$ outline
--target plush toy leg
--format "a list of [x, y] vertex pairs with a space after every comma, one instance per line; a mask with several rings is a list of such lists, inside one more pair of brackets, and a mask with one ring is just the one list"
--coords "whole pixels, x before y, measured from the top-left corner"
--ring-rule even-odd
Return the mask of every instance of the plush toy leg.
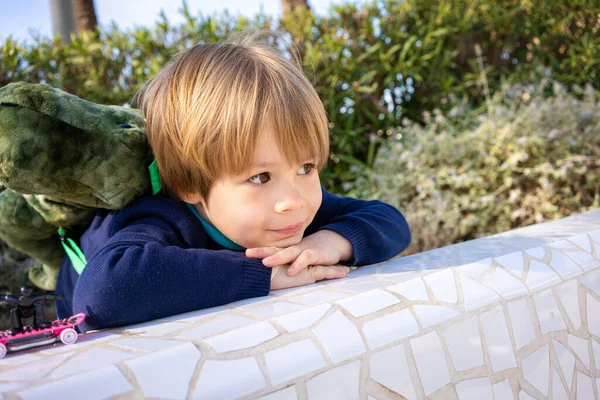
[[42, 264], [30, 271], [29, 276], [35, 285], [46, 290], [54, 290], [59, 269], [65, 255], [58, 236], [56, 227], [46, 221], [38, 212], [33, 209], [22, 195], [7, 188], [0, 195], [0, 239], [10, 246], [31, 256]]

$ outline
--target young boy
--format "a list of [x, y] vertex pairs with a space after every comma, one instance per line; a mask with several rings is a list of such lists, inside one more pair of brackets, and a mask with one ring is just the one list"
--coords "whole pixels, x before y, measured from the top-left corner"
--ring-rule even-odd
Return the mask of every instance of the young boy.
[[398, 254], [410, 244], [410, 231], [405, 219], [394, 207], [378, 201], [366, 201], [332, 195], [321, 187], [318, 174], [328, 158], [328, 121], [320, 99], [301, 69], [255, 35], [244, 35], [223, 43], [197, 45], [175, 56], [140, 92], [139, 103], [146, 119], [146, 132], [160, 172], [164, 196], [143, 197], [121, 211], [100, 211], [79, 242], [88, 262], [79, 276], [66, 256], [61, 268], [56, 291], [65, 298], [56, 302], [60, 318], [83, 312], [88, 315], [83, 330], [131, 324], [268, 294], [272, 290], [309, 284], [324, 279], [342, 278], [349, 272], [348, 267], [376, 263]]

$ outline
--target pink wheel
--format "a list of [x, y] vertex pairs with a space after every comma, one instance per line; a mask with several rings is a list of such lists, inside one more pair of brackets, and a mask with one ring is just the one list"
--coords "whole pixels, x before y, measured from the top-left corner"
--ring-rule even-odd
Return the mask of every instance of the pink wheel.
[[67, 345], [72, 344], [76, 342], [78, 338], [78, 334], [77, 333], [74, 329], [70, 328], [68, 328], [61, 332], [60, 337], [61, 342]]
[[4, 344], [0, 343], [0, 359], [1, 359], [6, 355], [7, 351], [6, 346]]

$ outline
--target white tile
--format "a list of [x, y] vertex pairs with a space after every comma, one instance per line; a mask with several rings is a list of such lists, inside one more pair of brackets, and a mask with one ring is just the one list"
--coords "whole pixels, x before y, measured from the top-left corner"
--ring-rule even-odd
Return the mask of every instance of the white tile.
[[539, 260], [543, 260], [543, 259], [545, 255], [545, 249], [542, 247], [535, 247], [533, 248], [527, 249], [525, 252], [531, 257], [539, 259]]
[[336, 363], [363, 353], [366, 351], [365, 345], [355, 325], [344, 316], [342, 312], [336, 311], [313, 329], [314, 333], [326, 349], [333, 362]]
[[600, 269], [587, 273], [580, 278], [581, 283], [586, 287], [595, 293], [600, 296]]
[[[549, 264], [563, 279], [567, 279], [578, 275], [583, 272], [581, 268], [570, 258], [566, 256], [562, 253], [556, 250], [551, 250], [552, 258]], [[581, 254], [587, 254], [582, 252]]]
[[133, 371], [141, 387], [145, 397], [177, 398], [184, 399], [186, 398], [190, 381], [201, 355], [197, 348], [192, 343], [186, 343], [181, 345], [164, 350], [156, 352], [131, 360], [125, 362]]
[[69, 399], [80, 399], [84, 392], [86, 400], [98, 400], [127, 393], [135, 388], [129, 383], [116, 366], [111, 366], [104, 367], [85, 373], [54, 381], [17, 392], [17, 393], [23, 400], [52, 399], [60, 400]]
[[247, 308], [252, 306], [256, 307], [256, 306], [268, 304], [277, 301], [277, 296], [272, 296], [266, 295], [268, 296], [264, 296], [244, 299], [233, 302], [226, 305], [230, 310], [238, 309], [238, 311], [247, 309]]
[[496, 301], [500, 301], [500, 297], [495, 292], [472, 279], [461, 275], [462, 288], [465, 301], [465, 307], [468, 312], [477, 308], [482, 307]]
[[273, 393], [268, 394], [264, 396], [262, 396], [257, 400], [297, 400], [298, 396], [295, 384], [286, 388]]
[[596, 242], [592, 242], [593, 249], [593, 253], [597, 258], [600, 257], [600, 244]]
[[567, 383], [569, 392], [571, 389], [574, 372], [575, 366], [575, 358], [573, 354], [561, 343], [553, 339], [553, 342], [554, 349], [562, 371]]
[[570, 250], [577, 249], [575, 245], [571, 242], [565, 239], [561, 239], [563, 240], [557, 240], [552, 242], [548, 244], [548, 247], [551, 247], [557, 249], [561, 249]]
[[570, 334], [569, 333], [567, 341], [568, 345], [574, 352], [586, 368], [590, 369], [590, 361], [588, 341]]
[[453, 324], [443, 332], [444, 338], [451, 357], [454, 368], [458, 371], [464, 371], [484, 364], [480, 333], [476, 316], [469, 319]]
[[519, 400], [535, 400], [535, 398], [523, 391], [520, 391], [519, 394]]
[[589, 232], [588, 233], [591, 238], [597, 242], [600, 243], [600, 229], [596, 230]]
[[456, 384], [456, 391], [458, 395], [459, 400], [471, 400], [494, 399], [494, 395], [491, 383], [489, 378], [480, 378], [476, 379], [468, 379], [460, 382]]
[[[312, 400], [314, 399], [319, 400], [341, 399], [356, 400], [360, 399], [359, 387], [360, 377], [360, 361], [358, 360], [324, 372], [310, 379], [307, 384], [308, 398]], [[344, 382], [344, 384], [339, 383]]]
[[167, 340], [146, 338], [123, 338], [110, 343], [113, 345], [125, 348], [134, 349], [152, 352], [162, 350], [180, 344], [181, 342], [171, 340]]
[[405, 282], [416, 279], [419, 279], [419, 273], [415, 271], [404, 271], [399, 267], [385, 267], [384, 265], [382, 273], [377, 275], [379, 278], [400, 283]]
[[193, 399], [215, 399], [236, 398], [258, 390], [264, 387], [266, 383], [258, 365], [256, 361], [252, 356], [247, 358], [228, 360], [206, 360], [203, 365], [198, 378]]
[[509, 314], [511, 319], [515, 342], [517, 351], [535, 339], [535, 334], [533, 322], [530, 315], [528, 305], [525, 299], [521, 299], [519, 300], [508, 303]]
[[247, 308], [245, 311], [248, 313], [261, 317], [267, 318], [274, 317], [294, 312], [299, 311], [307, 307], [301, 305], [292, 303], [284, 302], [274, 302], [265, 305], [253, 308]]
[[371, 276], [377, 273], [379, 269], [379, 265], [364, 265], [366, 266], [361, 266], [356, 268], [356, 269], [351, 270], [348, 276], [353, 277], [359, 277], [367, 275], [367, 276]]
[[189, 326], [190, 325], [186, 323], [174, 322], [166, 322], [168, 323], [154, 321], [150, 321], [126, 327], [128, 328], [124, 330], [124, 333], [129, 334], [136, 334], [144, 336], [153, 336], [162, 337], [176, 331], [180, 330]]
[[206, 322], [192, 329], [183, 332], [176, 336], [188, 339], [201, 339], [210, 336], [252, 323], [257, 322], [257, 320], [251, 318], [234, 315], [223, 315], [211, 321]]
[[336, 302], [346, 309], [355, 317], [360, 317], [388, 307], [401, 302], [393, 295], [380, 289], [375, 289], [370, 291], [343, 299]]
[[417, 397], [414, 389], [407, 362], [403, 345], [399, 345], [370, 355], [370, 370], [371, 378], [376, 381], [409, 400], [415, 400]]
[[9, 353], [6, 358], [0, 360], [0, 367], [9, 366], [15, 367], [29, 363], [35, 361], [39, 361], [40, 357], [34, 354], [30, 353]]
[[519, 277], [522, 276], [524, 269], [524, 260], [522, 252], [517, 252], [511, 253], [501, 257], [495, 258], [495, 261], [511, 271], [514, 275]]
[[523, 377], [545, 396], [548, 396], [549, 378], [549, 368], [550, 364], [549, 355], [549, 345], [547, 343], [538, 350], [524, 358], [522, 362], [522, 369]]
[[504, 400], [515, 399], [508, 379], [506, 379], [493, 385], [493, 389], [494, 395], [495, 400]]
[[554, 365], [552, 365], [552, 393], [551, 398], [554, 400], [568, 400], [568, 396], [564, 386], [563, 385], [559, 375]]
[[442, 271], [425, 276], [424, 279], [426, 283], [431, 289], [435, 297], [438, 301], [451, 303], [455, 304], [457, 301], [457, 293], [455, 280], [451, 269], [443, 269]]
[[587, 400], [594, 399], [594, 392], [592, 384], [592, 381], [590, 377], [578, 371], [577, 374], [577, 395], [576, 400]]
[[338, 289], [351, 292], [357, 294], [366, 292], [371, 291], [375, 289], [381, 288], [389, 284], [391, 282], [380, 281], [372, 279], [370, 282], [363, 282], [356, 284], [347, 284], [335, 288]]
[[436, 332], [433, 331], [428, 334], [412, 339], [410, 342], [413, 352], [419, 376], [426, 396], [428, 396], [450, 382], [450, 378], [446, 361], [441, 342]]
[[283, 327], [287, 332], [294, 332], [312, 325], [318, 321], [331, 307], [331, 304], [321, 304], [321, 305], [275, 318], [274, 321]]
[[481, 319], [486, 345], [494, 373], [517, 366], [503, 313], [499, 306], [481, 315]]
[[576, 331], [581, 325], [581, 321], [578, 286], [577, 280], [570, 280], [556, 287], [555, 290], [561, 303], [566, 311], [567, 315]]
[[452, 308], [434, 305], [414, 305], [413, 309], [423, 328], [427, 327], [432, 326], [455, 317], [462, 315], [456, 311]]
[[538, 291], [550, 286], [560, 281], [559, 276], [547, 265], [535, 260], [532, 260], [527, 274], [526, 284], [528, 288], [532, 291]]
[[213, 318], [229, 309], [225, 306], [217, 306], [214, 307], [198, 310], [188, 312], [162, 318], [158, 321], [165, 322], [172, 322], [172, 321], [193, 323], [209, 318]]
[[489, 287], [499, 293], [502, 297], [506, 299], [510, 299], [527, 293], [528, 291], [524, 285], [511, 275], [501, 268], [496, 268], [494, 276], [488, 284]]
[[106, 348], [96, 347], [79, 353], [62, 365], [54, 370], [50, 375], [54, 379], [76, 374], [101, 367], [107, 365], [114, 364], [127, 359], [134, 357], [135, 355], [131, 353]]
[[427, 301], [429, 300], [427, 292], [424, 284], [421, 278], [413, 279], [409, 281], [400, 283], [392, 286], [387, 287], [387, 289], [399, 294], [409, 300], [420, 301]]
[[320, 285], [312, 284], [313, 285], [308, 285], [289, 288], [286, 289], [274, 290], [270, 292], [269, 296], [282, 297], [282, 298], [289, 297], [293, 297], [300, 294], [308, 292], [317, 290]]
[[349, 296], [349, 294], [345, 293], [336, 292], [323, 290], [318, 290], [289, 298], [292, 300], [313, 306], [318, 305], [325, 303], [329, 303], [342, 298]]
[[552, 294], [551, 290], [547, 290], [534, 295], [533, 298], [542, 335], [552, 331], [566, 329], [566, 326], [562, 318], [562, 315], [559, 310]]
[[576, 252], [566, 252], [567, 256], [573, 260], [584, 270], [588, 270], [596, 268], [600, 265], [600, 261], [590, 254], [582, 251], [578, 251]]
[[415, 319], [408, 309], [404, 309], [364, 323], [363, 330], [368, 344], [371, 349], [374, 349], [417, 333], [419, 329]]
[[305, 339], [288, 344], [269, 352], [265, 353], [265, 361], [271, 381], [275, 385], [305, 374], [323, 367], [326, 365], [325, 359], [321, 353], [310, 339]]
[[600, 337], [600, 303], [588, 293], [586, 296], [587, 308], [587, 312], [588, 328], [590, 333]]
[[63, 353], [47, 358], [41, 360], [34, 363], [30, 363], [14, 368], [6, 370], [0, 374], [0, 380], [4, 381], [27, 380], [35, 380], [42, 377], [51, 371], [55, 370], [57, 367], [63, 363], [75, 353], [72, 351], [67, 353]]
[[[16, 390], [25, 386], [25, 383], [1, 383], [0, 386], [0, 393], [4, 393]], [[0, 398], [4, 398], [1, 394]]]
[[218, 353], [219, 353], [243, 349], [256, 346], [279, 335], [278, 333], [271, 323], [265, 321], [253, 324], [232, 330], [228, 332], [206, 339], [206, 343], [210, 345]]
[[482, 274], [488, 269], [490, 268], [492, 261], [491, 258], [489, 258], [482, 260], [461, 266], [455, 269], [462, 274], [468, 275], [473, 278], [478, 278]]
[[593, 352], [594, 356], [595, 364], [596, 369], [599, 369], [600, 371], [600, 343], [597, 342], [593, 339], [591, 339]]

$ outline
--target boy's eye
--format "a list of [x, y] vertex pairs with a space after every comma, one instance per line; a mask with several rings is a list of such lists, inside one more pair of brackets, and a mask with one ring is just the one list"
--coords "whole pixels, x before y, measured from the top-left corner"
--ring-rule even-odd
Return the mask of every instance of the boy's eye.
[[299, 169], [304, 171], [304, 174], [309, 174], [312, 170], [312, 169], [316, 168], [316, 165], [311, 163], [306, 163]]
[[269, 181], [270, 179], [270, 177], [268, 173], [258, 173], [260, 174], [255, 175], [250, 178], [249, 179], [250, 182], [256, 184], [263, 184]]

